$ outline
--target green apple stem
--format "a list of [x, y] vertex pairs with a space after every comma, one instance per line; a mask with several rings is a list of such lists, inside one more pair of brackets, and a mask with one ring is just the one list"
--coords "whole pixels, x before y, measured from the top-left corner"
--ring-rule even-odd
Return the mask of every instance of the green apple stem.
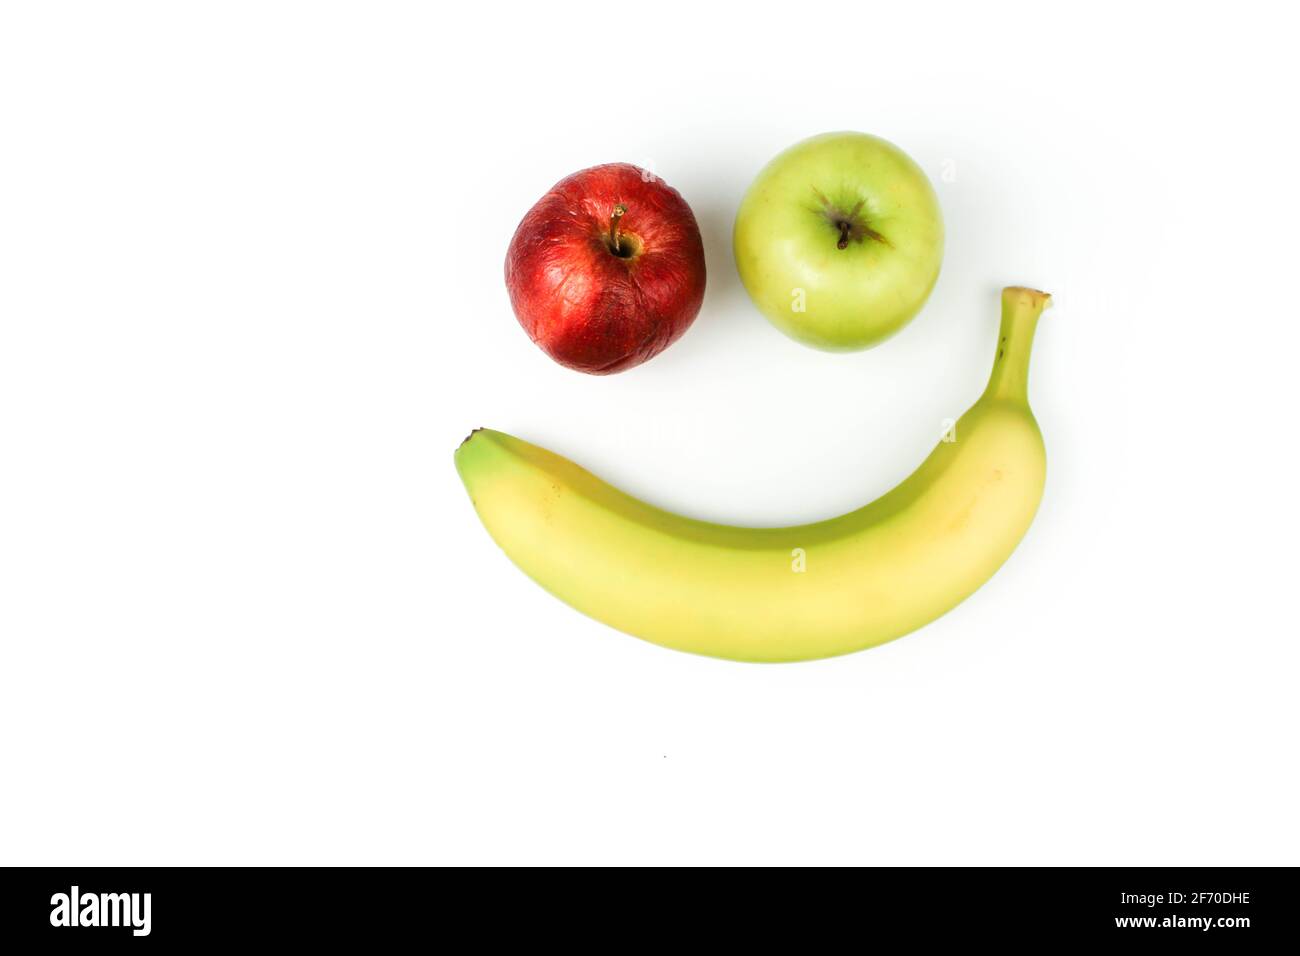
[[614, 254], [621, 256], [622, 252], [619, 233], [619, 224], [622, 217], [627, 213], [628, 209], [626, 205], [619, 203], [614, 208], [610, 221], [610, 227], [609, 237], [610, 247]]
[[1031, 350], [1038, 319], [1051, 302], [1051, 296], [1047, 293], [1023, 287], [1007, 287], [1002, 292], [1002, 314], [997, 353], [985, 395], [1027, 404], [1028, 373]]
[[837, 243], [837, 248], [841, 250], [846, 249], [849, 243], [849, 238], [852, 230], [852, 226], [848, 221], [841, 220], [837, 223], [840, 231], [840, 237]]

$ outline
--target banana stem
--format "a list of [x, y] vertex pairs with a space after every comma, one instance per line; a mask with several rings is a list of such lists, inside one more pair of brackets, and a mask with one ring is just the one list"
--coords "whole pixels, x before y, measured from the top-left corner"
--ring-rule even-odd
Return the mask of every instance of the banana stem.
[[1002, 315], [996, 356], [985, 396], [1026, 403], [1030, 355], [1038, 319], [1051, 302], [1050, 294], [1023, 287], [1007, 287], [1002, 292]]

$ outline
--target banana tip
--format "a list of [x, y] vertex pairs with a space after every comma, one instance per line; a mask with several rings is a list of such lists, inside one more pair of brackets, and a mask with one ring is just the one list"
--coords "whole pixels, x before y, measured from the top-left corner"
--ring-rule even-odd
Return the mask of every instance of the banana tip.
[[1003, 300], [1008, 303], [1016, 301], [1037, 309], [1041, 311], [1049, 308], [1053, 305], [1052, 294], [1037, 289], [1021, 286], [1011, 286], [1003, 289]]

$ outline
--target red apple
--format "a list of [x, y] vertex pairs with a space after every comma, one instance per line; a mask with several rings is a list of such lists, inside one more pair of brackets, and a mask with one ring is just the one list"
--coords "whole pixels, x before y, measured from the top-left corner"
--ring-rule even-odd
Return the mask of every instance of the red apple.
[[691, 210], [676, 190], [637, 166], [619, 163], [596, 166], [564, 178], [530, 209], [515, 231], [506, 256], [505, 276], [511, 304], [521, 325], [535, 343], [561, 365], [592, 374], [607, 374], [631, 368], [658, 354], [685, 332], [700, 311], [707, 275], [700, 232]]

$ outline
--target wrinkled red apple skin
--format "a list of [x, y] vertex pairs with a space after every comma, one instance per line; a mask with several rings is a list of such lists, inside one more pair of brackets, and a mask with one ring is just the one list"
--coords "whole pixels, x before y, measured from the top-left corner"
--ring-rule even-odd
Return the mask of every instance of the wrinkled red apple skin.
[[[678, 192], [654, 176], [631, 164], [607, 164], [586, 169], [561, 180], [527, 213], [515, 231], [506, 256], [505, 276], [511, 304], [521, 325], [533, 341], [559, 364], [590, 374], [608, 374], [632, 368], [658, 354], [686, 331], [700, 310], [707, 281], [703, 245], [694, 214]], [[628, 209], [619, 222], [621, 235], [639, 251], [625, 259], [610, 251], [610, 219], [619, 203]]]

